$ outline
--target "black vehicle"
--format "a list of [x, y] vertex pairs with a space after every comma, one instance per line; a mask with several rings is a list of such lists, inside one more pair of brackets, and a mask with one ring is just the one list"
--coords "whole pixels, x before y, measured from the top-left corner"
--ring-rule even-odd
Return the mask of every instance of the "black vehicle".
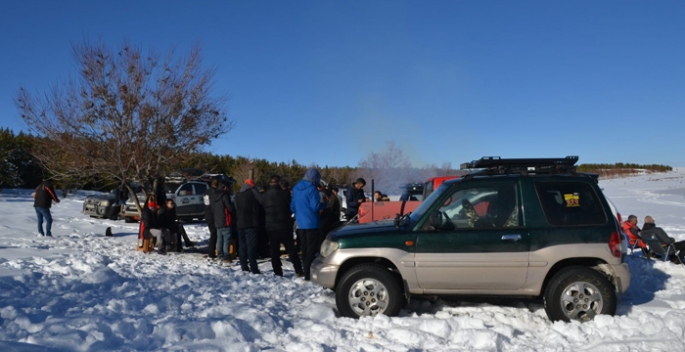
[[112, 190], [111, 192], [106, 194], [90, 195], [84, 199], [82, 212], [94, 218], [104, 218], [114, 220], [118, 220], [121, 206], [117, 200], [117, 194], [118, 190]]

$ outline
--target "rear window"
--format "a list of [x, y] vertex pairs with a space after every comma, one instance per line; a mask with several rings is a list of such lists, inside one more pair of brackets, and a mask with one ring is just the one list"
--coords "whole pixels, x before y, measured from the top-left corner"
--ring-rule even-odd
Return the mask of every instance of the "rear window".
[[548, 222], [554, 226], [564, 226], [597, 225], [606, 223], [607, 218], [602, 206], [600, 200], [593, 187], [586, 183], [582, 182], [537, 182], [536, 189], [545, 215]]

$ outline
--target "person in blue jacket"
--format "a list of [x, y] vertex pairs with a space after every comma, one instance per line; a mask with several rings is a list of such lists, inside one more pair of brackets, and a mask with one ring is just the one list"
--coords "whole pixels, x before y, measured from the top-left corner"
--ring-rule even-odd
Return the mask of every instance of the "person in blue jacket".
[[290, 206], [291, 210], [295, 215], [298, 231], [297, 229], [298, 241], [301, 243], [304, 262], [303, 271], [305, 280], [310, 280], [310, 267], [319, 249], [317, 245], [321, 243], [320, 237], [321, 211], [327, 206], [321, 200], [317, 187], [320, 184], [321, 178], [319, 171], [314, 168], [311, 168], [306, 171], [305, 177], [295, 185]]

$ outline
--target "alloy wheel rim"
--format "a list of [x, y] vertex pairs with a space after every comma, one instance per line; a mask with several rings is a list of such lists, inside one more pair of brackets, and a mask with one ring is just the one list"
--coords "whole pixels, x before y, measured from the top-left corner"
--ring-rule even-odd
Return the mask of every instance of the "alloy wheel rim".
[[570, 320], [587, 321], [593, 320], [595, 316], [601, 313], [604, 303], [603, 297], [599, 289], [594, 285], [587, 282], [580, 281], [569, 284], [562, 292], [560, 302], [561, 308], [563, 312]]
[[357, 280], [351, 287], [348, 294], [348, 301], [351, 308], [357, 316], [374, 316], [385, 311], [389, 302], [389, 295], [385, 286], [377, 280], [368, 278]]

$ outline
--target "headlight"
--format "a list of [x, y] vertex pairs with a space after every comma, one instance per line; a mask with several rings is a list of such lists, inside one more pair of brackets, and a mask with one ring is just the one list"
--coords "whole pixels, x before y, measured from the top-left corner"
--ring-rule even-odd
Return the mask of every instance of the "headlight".
[[331, 254], [339, 248], [339, 244], [340, 243], [332, 241], [326, 240], [322, 243], [320, 250], [320, 255], [325, 258]]
[[99, 205], [103, 207], [108, 207], [110, 204], [108, 200], [104, 200], [99, 203]]

